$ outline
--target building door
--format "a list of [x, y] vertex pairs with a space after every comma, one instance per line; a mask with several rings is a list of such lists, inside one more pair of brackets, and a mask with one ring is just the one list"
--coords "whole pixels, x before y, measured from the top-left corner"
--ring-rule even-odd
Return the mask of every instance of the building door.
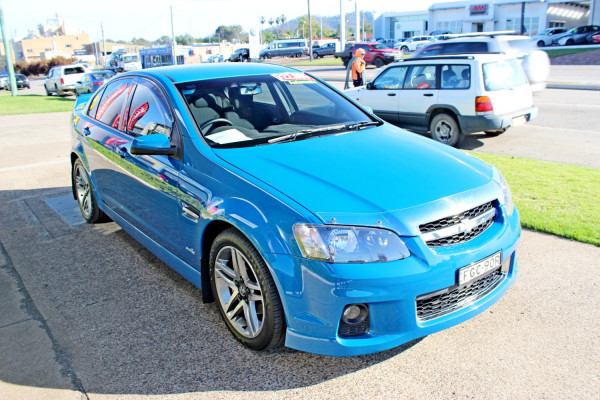
[[474, 23], [473, 26], [474, 29], [472, 30], [475, 32], [483, 32], [484, 30], [484, 24], [482, 23]]

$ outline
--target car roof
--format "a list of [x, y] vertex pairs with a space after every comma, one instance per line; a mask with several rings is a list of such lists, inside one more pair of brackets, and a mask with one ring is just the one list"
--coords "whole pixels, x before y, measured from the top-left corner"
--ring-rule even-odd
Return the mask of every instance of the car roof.
[[428, 56], [406, 59], [398, 61], [392, 64], [394, 65], [416, 62], [422, 63], [427, 62], [456, 62], [456, 63], [472, 60], [484, 62], [495, 61], [501, 59], [510, 59], [514, 58], [502, 53], [480, 53], [474, 54], [468, 53], [470, 54], [458, 54], [444, 55]]
[[161, 75], [166, 77], [174, 83], [180, 83], [198, 80], [228, 78], [228, 77], [247, 76], [291, 72], [302, 72], [295, 69], [278, 65], [266, 63], [246, 63], [240, 64], [232, 63], [220, 64], [193, 64], [174, 66], [159, 67], [135, 72], [137, 74], [152, 76], [156, 76]]

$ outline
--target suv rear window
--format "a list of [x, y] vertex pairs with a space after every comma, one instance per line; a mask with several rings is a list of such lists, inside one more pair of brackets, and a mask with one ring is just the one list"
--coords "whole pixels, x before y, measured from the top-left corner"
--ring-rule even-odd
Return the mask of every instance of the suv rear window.
[[84, 69], [81, 67], [73, 67], [69, 68], [65, 68], [64, 71], [64, 75], [76, 74], [85, 73]]
[[527, 84], [528, 82], [526, 77], [520, 65], [514, 60], [503, 60], [484, 64], [483, 65], [483, 76], [485, 89], [488, 91], [507, 89]]

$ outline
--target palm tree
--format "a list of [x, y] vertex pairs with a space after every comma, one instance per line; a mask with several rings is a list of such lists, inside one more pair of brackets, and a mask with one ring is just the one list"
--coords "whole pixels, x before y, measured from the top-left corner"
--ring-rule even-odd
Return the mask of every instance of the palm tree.
[[278, 17], [280, 16], [276, 17], [275, 21], [276, 25], [279, 25], [280, 21], [280, 17]]
[[281, 22], [281, 24], [284, 24], [285, 23], [287, 19], [285, 15], [283, 13], [279, 18]]
[[273, 18], [269, 18], [268, 22], [272, 28], [273, 23], [275, 22]]

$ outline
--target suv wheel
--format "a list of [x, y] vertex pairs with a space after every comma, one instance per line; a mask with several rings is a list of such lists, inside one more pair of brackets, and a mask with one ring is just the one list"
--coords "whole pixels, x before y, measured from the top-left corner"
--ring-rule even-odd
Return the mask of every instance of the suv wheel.
[[432, 139], [451, 146], [457, 146], [465, 135], [461, 132], [460, 127], [454, 117], [446, 113], [439, 113], [430, 121], [430, 132]]
[[401, 49], [404, 53], [407, 53], [409, 50], [410, 49], [406, 46], [402, 46]]
[[295, 57], [299, 58], [302, 57], [302, 52], [297, 52], [295, 55]]
[[52, 96], [52, 94], [48, 89], [46, 85], [44, 83], [44, 88], [47, 96]]
[[374, 64], [376, 68], [380, 68], [384, 65], [384, 61], [380, 58], [379, 57], [374, 60]]

